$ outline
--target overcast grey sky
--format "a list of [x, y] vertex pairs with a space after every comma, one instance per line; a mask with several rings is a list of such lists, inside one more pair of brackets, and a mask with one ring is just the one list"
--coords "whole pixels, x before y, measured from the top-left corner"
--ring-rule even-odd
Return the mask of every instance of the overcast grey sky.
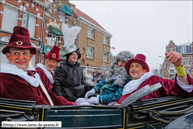
[[115, 55], [121, 51], [126, 50], [130, 51], [135, 54], [141, 53], [146, 55], [147, 62], [149, 65], [150, 69], [159, 68], [158, 64], [162, 64], [164, 59], [157, 56], [165, 56], [166, 47], [171, 39], [176, 45], [192, 42], [192, 16], [192, 5], [193, 5], [192, 1], [82, 1], [70, 0], [70, 3], [76, 4], [76, 7], [98, 22], [107, 31], [113, 35], [111, 39], [111, 46], [115, 46], [115, 50], [111, 49], [112, 54]]

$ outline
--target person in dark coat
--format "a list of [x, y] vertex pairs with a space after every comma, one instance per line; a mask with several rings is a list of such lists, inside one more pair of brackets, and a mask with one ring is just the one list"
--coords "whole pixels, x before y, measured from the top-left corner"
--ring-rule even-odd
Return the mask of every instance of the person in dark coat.
[[[74, 44], [74, 41], [76, 36], [74, 30], [78, 29], [76, 32], [78, 32], [81, 30], [77, 27], [69, 28], [67, 25], [63, 24], [62, 27], [62, 31], [64, 36], [64, 42], [69, 44], [71, 44], [66, 46], [67, 52], [68, 53], [64, 55], [66, 58], [66, 60], [61, 62], [59, 67], [57, 67], [54, 74], [55, 76], [55, 80], [53, 88], [53, 90], [56, 94], [58, 96], [62, 96], [68, 100], [71, 101], [75, 102], [75, 100], [79, 97], [84, 97], [85, 94], [92, 86], [87, 83], [86, 82], [83, 77], [83, 71], [80, 65], [77, 61], [80, 59], [81, 55], [78, 47], [78, 50]], [[71, 31], [68, 30], [72, 29]]]
[[100, 81], [103, 81], [105, 79], [105, 75], [103, 71], [100, 76]]
[[77, 50], [67, 54], [68, 55], [65, 55], [67, 59], [66, 61], [62, 61], [60, 64], [60, 65], [56, 70], [54, 76], [55, 74], [55, 80], [53, 90], [56, 94], [58, 96], [62, 96], [68, 100], [71, 101], [75, 102], [75, 100], [79, 97], [84, 97], [86, 91], [87, 92], [91, 87], [91, 85], [90, 85], [85, 81], [83, 77], [83, 73], [82, 69], [77, 61], [80, 57], [80, 53], [78, 48]]
[[97, 73], [95, 72], [94, 71], [93, 76], [92, 82], [97, 82], [98, 76], [97, 78]]
[[97, 72], [96, 76], [97, 74], [97, 77], [100, 77], [101, 73], [100, 70], [97, 70], [96, 74]]

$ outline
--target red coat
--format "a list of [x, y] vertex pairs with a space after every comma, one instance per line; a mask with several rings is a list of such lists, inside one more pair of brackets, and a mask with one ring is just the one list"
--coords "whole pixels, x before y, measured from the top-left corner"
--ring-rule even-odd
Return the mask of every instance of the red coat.
[[[5, 73], [0, 73], [0, 97], [7, 98], [16, 99], [27, 100], [36, 101], [36, 104], [39, 105], [50, 105], [48, 100], [44, 93], [43, 92], [40, 86], [36, 87], [31, 86], [31, 85], [22, 78], [16, 75], [9, 74]], [[48, 92], [54, 103], [54, 105], [75, 105], [75, 103], [67, 101], [66, 99], [62, 98], [60, 98], [56, 97], [55, 93], [49, 90], [48, 91]]]
[[[150, 86], [153, 85], [157, 83], [161, 83], [162, 85], [162, 87], [155, 91], [147, 95], [140, 99], [138, 100], [143, 100], [145, 99], [161, 97], [166, 96], [176, 95], [180, 95], [189, 97], [193, 97], [193, 91], [191, 92], [190, 93], [181, 88], [176, 82], [176, 81], [165, 79], [159, 77], [155, 75], [152, 76], [144, 81], [138, 88], [136, 91], [149, 84]], [[135, 92], [133, 92], [122, 96], [121, 97], [118, 103], [121, 104], [122, 101], [133, 93]], [[189, 81], [192, 85], [193, 84], [193, 80], [189, 75], [188, 77]]]
[[[47, 90], [47, 88], [51, 90], [52, 90], [53, 86], [53, 83], [52, 85], [48, 78], [44, 72], [41, 68], [35, 68], [37, 73], [38, 73], [42, 82], [46, 88]], [[51, 74], [53, 78], [54, 81], [55, 77], [54, 76], [51, 72]]]
[[[53, 86], [44, 72], [41, 68], [36, 68], [36, 71], [39, 75], [41, 80], [49, 94], [55, 106], [56, 105], [77, 105], [73, 102], [69, 101], [63, 97], [61, 96], [56, 96], [55, 92], [52, 91]], [[45, 94], [42, 94], [45, 96], [43, 97], [47, 99], [48, 102], [48, 100]], [[51, 73], [53, 77], [53, 79], [55, 79], [53, 74]], [[43, 92], [42, 88], [41, 87], [41, 92]]]

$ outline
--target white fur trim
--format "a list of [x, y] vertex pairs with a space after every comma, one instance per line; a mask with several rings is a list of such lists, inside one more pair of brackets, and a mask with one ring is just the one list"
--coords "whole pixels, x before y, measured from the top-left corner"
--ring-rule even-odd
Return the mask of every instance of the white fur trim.
[[[54, 80], [52, 75], [43, 64], [39, 63], [37, 64], [36, 65], [37, 68], [41, 68], [44, 72], [51, 83], [52, 85], [54, 82]], [[52, 73], [53, 73], [53, 72], [52, 71]]]
[[125, 95], [131, 93], [137, 89], [144, 81], [153, 75], [155, 75], [153, 73], [149, 72], [146, 73], [138, 79], [136, 80], [132, 80], [126, 84], [123, 90], [122, 95]]
[[34, 87], [38, 87], [39, 85], [39, 81], [40, 79], [39, 74], [36, 73], [34, 74], [35, 78], [32, 76], [30, 76], [26, 73], [28, 72], [23, 71], [22, 69], [18, 69], [16, 66], [16, 65], [9, 64], [8, 62], [6, 63], [1, 63], [0, 69], [0, 73], [6, 73], [14, 75], [16, 75], [22, 78], [26, 81], [32, 86]]
[[115, 101], [108, 103], [108, 106], [115, 106], [113, 105], [118, 103]]
[[191, 84], [192, 85], [187, 85], [181, 82], [179, 78], [178, 77], [177, 75], [177, 82], [180, 87], [186, 91], [190, 93], [190, 91], [191, 93], [193, 89], [193, 85]]

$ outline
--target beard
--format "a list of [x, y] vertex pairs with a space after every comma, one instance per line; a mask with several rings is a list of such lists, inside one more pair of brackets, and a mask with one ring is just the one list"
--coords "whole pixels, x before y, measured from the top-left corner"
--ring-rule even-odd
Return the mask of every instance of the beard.
[[114, 65], [113, 74], [116, 76], [120, 74], [120, 75], [124, 72], [122, 71], [126, 71], [124, 67], [120, 67], [116, 64]]
[[114, 84], [119, 86], [123, 86], [123, 84], [124, 84], [126, 79], [128, 76], [128, 75], [124, 67], [119, 67], [116, 63], [113, 68], [112, 70], [112, 67], [110, 68], [106, 78], [106, 82], [110, 82], [112, 80], [112, 76], [115, 75], [115, 76], [120, 75], [118, 79], [114, 82]]

